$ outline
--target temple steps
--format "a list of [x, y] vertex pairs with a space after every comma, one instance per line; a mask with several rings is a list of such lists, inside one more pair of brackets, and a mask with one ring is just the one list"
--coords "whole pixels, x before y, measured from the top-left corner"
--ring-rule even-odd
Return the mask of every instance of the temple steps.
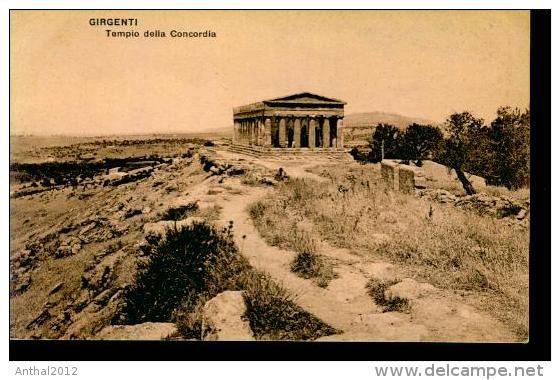
[[235, 144], [231, 144], [228, 149], [231, 152], [243, 154], [259, 158], [264, 158], [290, 160], [290, 159], [297, 160], [308, 158], [317, 158], [341, 161], [353, 161], [352, 157], [345, 149], [331, 148], [316, 148], [312, 149], [306, 148], [268, 148], [257, 146], [251, 146]]

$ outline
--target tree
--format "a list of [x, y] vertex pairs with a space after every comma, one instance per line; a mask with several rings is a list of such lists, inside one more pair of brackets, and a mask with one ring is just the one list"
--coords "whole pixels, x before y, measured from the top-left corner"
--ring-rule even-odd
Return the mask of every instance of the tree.
[[444, 125], [448, 136], [445, 141], [444, 151], [441, 157], [441, 161], [455, 170], [458, 178], [462, 184], [467, 194], [471, 195], [476, 193], [474, 188], [464, 173], [464, 170], [469, 170], [469, 167], [473, 167], [480, 159], [477, 155], [478, 148], [487, 135], [487, 131], [484, 125], [483, 119], [477, 118], [468, 112], [451, 114]]
[[440, 148], [443, 138], [443, 134], [440, 128], [430, 125], [425, 125], [414, 123], [408, 127], [403, 136], [403, 144], [402, 148], [403, 158], [409, 160], [418, 160], [425, 159], [437, 152]]
[[491, 123], [490, 134], [496, 156], [494, 171], [494, 176], [498, 179], [498, 184], [503, 185], [511, 189], [516, 189], [524, 186], [528, 186], [530, 178], [530, 111], [526, 109], [523, 113], [519, 108], [501, 107], [497, 111], [497, 118]]
[[400, 152], [402, 143], [402, 131], [390, 124], [379, 123], [376, 127], [372, 137], [371, 152], [371, 156], [370, 160], [374, 162], [378, 162], [385, 158], [397, 158]]

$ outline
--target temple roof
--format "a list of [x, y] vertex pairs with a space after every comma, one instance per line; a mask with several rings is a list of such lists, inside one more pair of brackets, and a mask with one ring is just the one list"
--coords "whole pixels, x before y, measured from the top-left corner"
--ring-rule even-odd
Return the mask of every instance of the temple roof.
[[330, 98], [308, 92], [304, 92], [300, 93], [282, 97], [263, 101], [266, 103], [293, 103], [316, 104], [331, 104], [335, 103], [340, 104], [347, 104], [344, 101], [332, 98]]
[[233, 112], [234, 116], [243, 117], [250, 117], [267, 115], [270, 116], [278, 116], [282, 113], [292, 115], [304, 112], [322, 112], [323, 115], [343, 115], [343, 109], [346, 102], [336, 99], [326, 97], [308, 92], [303, 92], [287, 96], [258, 102], [233, 108]]

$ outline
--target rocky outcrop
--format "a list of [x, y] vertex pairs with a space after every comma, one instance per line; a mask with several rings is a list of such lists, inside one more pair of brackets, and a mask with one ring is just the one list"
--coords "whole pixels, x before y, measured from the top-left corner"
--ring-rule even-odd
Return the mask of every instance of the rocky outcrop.
[[246, 307], [242, 291], [226, 291], [221, 293], [206, 303], [204, 307], [204, 333], [203, 340], [214, 341], [243, 341], [254, 340], [252, 332], [248, 321], [243, 317], [246, 311]]
[[116, 186], [127, 183], [133, 182], [149, 177], [152, 173], [154, 169], [152, 166], [146, 166], [126, 172], [113, 172], [108, 174], [103, 177], [103, 186]]
[[512, 217], [522, 221], [527, 218], [529, 214], [530, 201], [521, 201], [502, 196], [498, 197], [489, 195], [485, 193], [478, 193], [473, 195], [457, 196], [443, 189], [427, 189], [416, 192], [421, 197], [425, 197], [440, 203], [444, 203], [451, 204], [462, 209], [476, 212], [479, 214], [492, 216], [497, 218]]

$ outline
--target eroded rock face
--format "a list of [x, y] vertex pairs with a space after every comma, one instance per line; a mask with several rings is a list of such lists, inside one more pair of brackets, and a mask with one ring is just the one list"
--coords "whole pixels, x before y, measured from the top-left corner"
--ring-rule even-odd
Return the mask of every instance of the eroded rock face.
[[206, 303], [204, 307], [204, 333], [203, 340], [211, 341], [242, 341], [255, 340], [248, 321], [243, 317], [246, 311], [246, 307], [242, 291], [224, 291]]
[[142, 324], [132, 325], [114, 325], [103, 328], [95, 337], [95, 339], [104, 340], [161, 340], [175, 334], [177, 331], [176, 327], [174, 323], [165, 323], [147, 322]]
[[420, 283], [414, 280], [409, 278], [405, 278], [400, 282], [390, 287], [385, 291], [384, 295], [386, 300], [389, 301], [396, 299], [412, 300], [423, 297], [436, 291], [436, 288], [430, 284], [426, 283]]

